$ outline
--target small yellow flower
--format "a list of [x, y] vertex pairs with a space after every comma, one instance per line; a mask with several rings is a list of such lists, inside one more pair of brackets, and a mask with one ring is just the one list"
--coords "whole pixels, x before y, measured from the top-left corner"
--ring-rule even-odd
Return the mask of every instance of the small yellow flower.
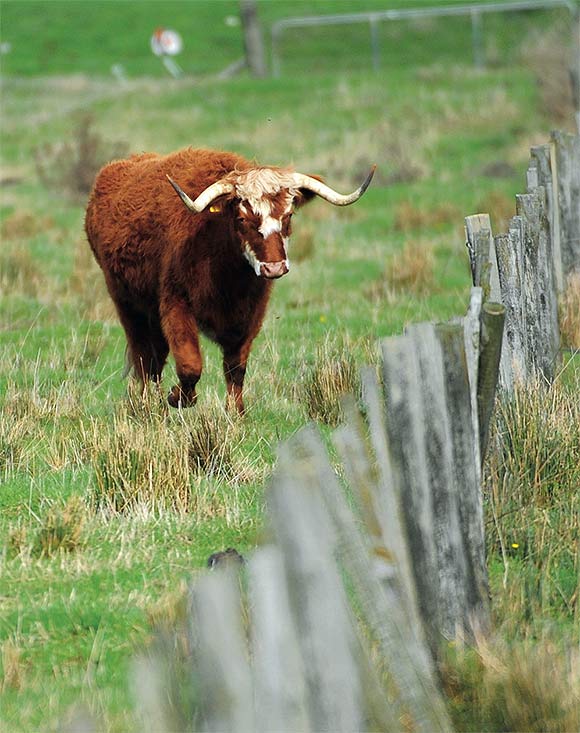
[[325, 315], [320, 315], [319, 320], [321, 323], [325, 323], [327, 319]]
[[519, 544], [517, 543], [513, 543], [512, 542], [511, 547], [515, 549], [519, 548]]

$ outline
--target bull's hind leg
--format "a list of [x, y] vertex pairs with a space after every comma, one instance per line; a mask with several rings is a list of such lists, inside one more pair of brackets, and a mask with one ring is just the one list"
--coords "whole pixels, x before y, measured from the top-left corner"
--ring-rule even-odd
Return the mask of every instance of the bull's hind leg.
[[162, 331], [158, 317], [139, 310], [127, 302], [116, 302], [117, 310], [127, 338], [129, 364], [133, 369], [135, 374], [144, 384], [148, 379], [159, 383], [169, 350], [169, 347]]
[[175, 301], [170, 304], [164, 304], [162, 311], [162, 325], [171, 352], [175, 360], [177, 375], [179, 379], [179, 384], [172, 387], [168, 397], [169, 404], [173, 407], [185, 407], [194, 405], [196, 400], [196, 385], [200, 378], [202, 370], [202, 358], [199, 344], [197, 324], [187, 304], [179, 301]]

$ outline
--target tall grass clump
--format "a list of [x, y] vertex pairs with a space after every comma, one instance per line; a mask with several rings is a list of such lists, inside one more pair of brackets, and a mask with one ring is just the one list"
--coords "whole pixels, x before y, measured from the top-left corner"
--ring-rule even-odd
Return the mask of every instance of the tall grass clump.
[[97, 506], [115, 513], [124, 513], [138, 506], [151, 513], [170, 508], [183, 512], [191, 509], [193, 498], [186, 443], [182, 431], [172, 429], [164, 418], [161, 409], [144, 416], [135, 415], [134, 402], [121, 407], [110, 423], [103, 425], [102, 421], [92, 420], [86, 431], [85, 440], [94, 475], [94, 496]]
[[69, 139], [56, 143], [48, 143], [35, 148], [35, 159], [37, 174], [42, 184], [50, 190], [63, 191], [74, 200], [83, 201], [91, 190], [95, 176], [102, 166], [111, 160], [126, 157], [129, 148], [125, 142], [111, 142], [104, 140], [100, 134], [93, 129], [94, 119], [91, 114], [84, 114], [78, 117]]
[[256, 464], [240, 446], [244, 436], [243, 427], [237, 417], [227, 412], [216, 397], [189, 410], [170, 411], [163, 392], [157, 385], [150, 385], [141, 396], [137, 387], [132, 391], [127, 402], [120, 407], [112, 422], [104, 430], [101, 422], [94, 420], [86, 438], [89, 448], [90, 461], [94, 471], [94, 494], [97, 505], [119, 514], [139, 507], [148, 514], [166, 509], [193, 513], [208, 518], [226, 513], [228, 509], [213, 489], [224, 483], [242, 483], [262, 477], [263, 467]]
[[405, 293], [421, 297], [433, 292], [435, 280], [434, 274], [435, 260], [434, 249], [432, 245], [425, 242], [408, 241], [402, 250], [389, 258], [382, 276], [371, 287], [368, 292], [368, 296], [373, 300], [379, 301], [384, 298], [389, 302], [395, 302], [400, 294]]
[[22, 416], [13, 412], [4, 411], [4, 405], [0, 402], [0, 408], [2, 415], [0, 422], [0, 478], [5, 480], [11, 477], [26, 464], [27, 455], [31, 442], [31, 437], [34, 431], [34, 423], [26, 416]]
[[524, 63], [530, 68], [536, 78], [542, 111], [547, 115], [549, 119], [561, 125], [574, 126], [575, 105], [572, 70], [576, 68], [578, 74], [573, 43], [567, 43], [562, 40], [570, 37], [570, 31], [562, 23], [554, 25], [547, 29], [537, 30], [527, 39], [523, 56]]
[[246, 471], [247, 467], [236, 456], [239, 442], [240, 430], [238, 415], [224, 409], [220, 402], [213, 400], [194, 413], [188, 428], [188, 457], [191, 468], [197, 474], [203, 474], [227, 481], [244, 481], [247, 475]]
[[11, 689], [18, 690], [22, 687], [24, 679], [24, 666], [22, 656], [22, 649], [12, 638], [8, 638], [2, 644], [0, 648], [0, 692], [4, 693]]
[[504, 611], [512, 620], [515, 630], [522, 621], [548, 614], [565, 619], [580, 618], [579, 610], [580, 573], [578, 543], [580, 527], [580, 392], [577, 375], [575, 386], [567, 389], [559, 380], [550, 386], [541, 384], [517, 388], [512, 398], [505, 397], [499, 401], [487, 479], [487, 522], [488, 552], [490, 563], [499, 558], [504, 565], [503, 611], [501, 601], [497, 608], [500, 617]]
[[21, 517], [17, 525], [11, 527], [8, 533], [7, 549], [9, 556], [49, 558], [60, 552], [70, 553], [82, 547], [83, 543], [83, 533], [87, 517], [87, 506], [83, 498], [77, 495], [72, 495], [64, 502], [53, 502], [44, 513], [34, 513], [34, 524], [30, 524]]
[[317, 348], [314, 363], [307, 372], [302, 381], [300, 392], [300, 400], [305, 407], [309, 418], [323, 423], [335, 428], [343, 419], [343, 412], [340, 400], [347, 394], [352, 393], [357, 395], [360, 391], [360, 384], [357, 365], [350, 346], [346, 344], [340, 346], [327, 340]]
[[54, 506], [49, 509], [39, 528], [34, 541], [34, 552], [43, 557], [49, 557], [59, 550], [70, 552], [78, 548], [82, 543], [82, 534], [86, 516], [86, 506], [83, 500], [78, 496], [72, 495], [63, 506]]
[[481, 641], [472, 648], [449, 647], [441, 671], [442, 680], [455, 730], [462, 731], [509, 731], [515, 733], [567, 733], [580, 730], [580, 670], [577, 650], [548, 640], [530, 641], [516, 645], [496, 639], [487, 642]]
[[41, 269], [33, 259], [27, 249], [23, 249], [20, 242], [18, 247], [13, 246], [7, 247], [4, 242], [0, 256], [0, 291], [5, 296], [11, 295], [36, 297], [41, 289], [43, 281]]

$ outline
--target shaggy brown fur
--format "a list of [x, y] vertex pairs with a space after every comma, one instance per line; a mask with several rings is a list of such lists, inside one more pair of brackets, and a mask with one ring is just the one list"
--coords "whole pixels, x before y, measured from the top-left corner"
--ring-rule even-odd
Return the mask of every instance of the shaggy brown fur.
[[[234, 153], [187, 149], [165, 156], [147, 153], [109, 164], [99, 172], [88, 205], [85, 222], [86, 233], [126, 333], [131, 364], [141, 380], [159, 380], [170, 350], [175, 360], [179, 384], [173, 387], [168, 397], [171, 406], [189, 406], [196, 401], [196, 385], [203, 369], [198, 334], [201, 330], [221, 346], [228, 395], [241, 413], [244, 409], [242, 391], [247, 359], [253, 341], [262, 324], [272, 285], [271, 277], [278, 277], [287, 271], [286, 241], [290, 233], [290, 219], [293, 209], [313, 197], [312, 192], [276, 187], [277, 176], [283, 183], [286, 171], [274, 168], [258, 168]], [[165, 176], [169, 175], [194, 199], [211, 184], [227, 176], [247, 182], [251, 192], [242, 200], [234, 194], [222, 197], [196, 215], [184, 206]]]

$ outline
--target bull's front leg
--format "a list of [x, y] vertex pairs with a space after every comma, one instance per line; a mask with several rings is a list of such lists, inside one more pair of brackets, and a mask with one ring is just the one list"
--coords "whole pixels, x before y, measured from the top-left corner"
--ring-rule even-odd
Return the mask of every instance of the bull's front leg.
[[169, 303], [164, 302], [161, 306], [161, 318], [163, 331], [170, 349], [175, 361], [179, 384], [172, 387], [168, 397], [169, 404], [173, 407], [186, 407], [194, 405], [196, 401], [196, 385], [200, 378], [202, 371], [202, 358], [199, 343], [197, 323], [187, 303], [180, 300], [174, 300]]
[[247, 363], [252, 344], [260, 329], [263, 322], [271, 286], [270, 282], [262, 294], [262, 296], [254, 306], [253, 314], [247, 323], [231, 329], [227, 334], [223, 334], [218, 340], [223, 352], [223, 366], [227, 392], [227, 406], [235, 408], [241, 416], [245, 411], [243, 396], [243, 387]]
[[244, 357], [241, 350], [235, 350], [231, 352], [224, 351], [223, 366], [227, 391], [227, 406], [235, 408], [241, 416], [245, 410], [243, 399], [243, 386], [246, 370], [247, 356], [249, 352], [249, 347]]
[[223, 352], [223, 366], [227, 392], [227, 407], [236, 409], [240, 415], [244, 415], [245, 409], [243, 398], [243, 387], [247, 363], [251, 347], [261, 321], [257, 325], [253, 324], [251, 330], [244, 337], [236, 339], [221, 339], [221, 345]]

